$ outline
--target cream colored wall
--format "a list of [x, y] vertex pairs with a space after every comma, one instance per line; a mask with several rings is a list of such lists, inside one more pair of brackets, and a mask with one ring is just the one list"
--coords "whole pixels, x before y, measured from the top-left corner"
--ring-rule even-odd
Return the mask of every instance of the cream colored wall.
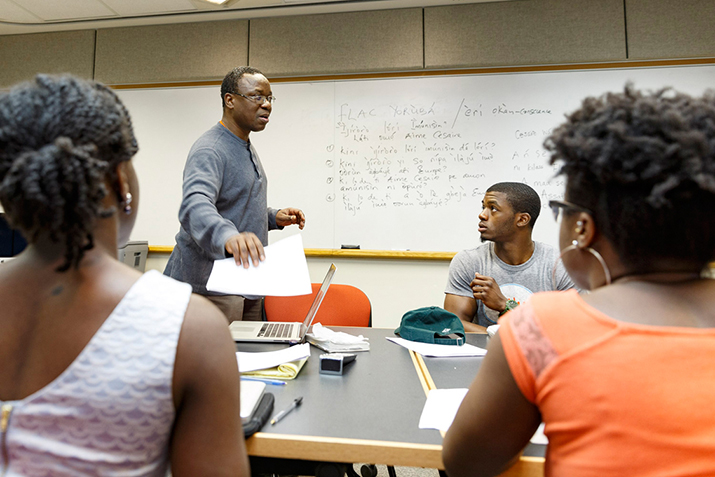
[[[373, 327], [396, 328], [402, 316], [406, 311], [424, 306], [442, 306], [444, 297], [444, 288], [446, 284], [449, 262], [444, 261], [337, 259], [307, 258], [311, 281], [321, 282], [332, 260], [336, 265], [337, 269], [334, 283], [343, 283], [355, 286], [364, 291], [370, 299], [373, 311]], [[169, 255], [152, 253], [147, 257], [146, 268], [163, 271]]]

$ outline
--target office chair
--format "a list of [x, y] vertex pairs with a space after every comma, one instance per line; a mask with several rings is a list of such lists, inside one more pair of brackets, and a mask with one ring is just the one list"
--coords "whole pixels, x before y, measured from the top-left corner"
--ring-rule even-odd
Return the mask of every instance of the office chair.
[[[341, 284], [332, 284], [328, 290], [314, 321], [326, 326], [348, 326], [371, 327], [371, 304], [365, 293], [357, 287]], [[312, 282], [312, 294], [290, 297], [264, 297], [264, 309], [266, 321], [303, 321], [321, 284]], [[324, 463], [316, 468], [315, 475], [321, 477], [347, 474], [348, 477], [377, 477], [377, 469], [375, 465], [362, 465], [359, 475], [350, 464], [332, 464]], [[388, 466], [389, 477], [395, 477], [394, 467]]]
[[[365, 293], [357, 287], [341, 284], [334, 284], [329, 287], [313, 323], [320, 323], [326, 326], [344, 326], [371, 327], [371, 304]], [[266, 296], [264, 300], [264, 310], [266, 321], [289, 321], [302, 322], [305, 318], [310, 307], [321, 285], [320, 283], [312, 283], [312, 293], [308, 295], [285, 297]]]

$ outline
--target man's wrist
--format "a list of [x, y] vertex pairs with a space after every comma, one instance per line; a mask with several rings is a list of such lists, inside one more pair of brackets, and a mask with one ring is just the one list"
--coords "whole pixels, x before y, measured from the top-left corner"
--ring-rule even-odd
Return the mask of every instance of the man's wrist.
[[500, 318], [502, 316], [509, 311], [514, 309], [520, 304], [513, 299], [507, 299], [503, 310], [499, 314]]

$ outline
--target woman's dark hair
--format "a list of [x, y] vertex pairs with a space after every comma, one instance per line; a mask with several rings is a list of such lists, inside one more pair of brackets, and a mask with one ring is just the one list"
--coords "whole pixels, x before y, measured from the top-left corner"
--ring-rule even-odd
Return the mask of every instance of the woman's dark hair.
[[58, 77], [39, 75], [31, 82], [23, 83], [0, 95], [0, 197], [8, 222], [20, 231], [31, 244], [43, 236], [65, 247], [65, 262], [57, 269], [61, 272], [78, 265], [85, 251], [93, 247], [92, 231], [97, 218], [109, 217], [115, 212], [114, 208], [105, 211], [100, 203], [108, 192], [104, 184], [107, 177], [113, 185], [116, 181], [116, 166], [121, 162], [130, 160], [138, 150], [128, 112], [114, 92], [104, 85], [67, 76]]
[[561, 163], [559, 174], [567, 175], [566, 199], [592, 211], [598, 228], [614, 246], [621, 260], [635, 271], [650, 272], [658, 259], [672, 262], [704, 265], [715, 258], [715, 98], [711, 92], [696, 98], [667, 89], [646, 93], [635, 90], [629, 83], [623, 93], [609, 93], [597, 98], [591, 97], [584, 100], [580, 109], [567, 116], [567, 121], [545, 140], [545, 148], [551, 152], [551, 164]]

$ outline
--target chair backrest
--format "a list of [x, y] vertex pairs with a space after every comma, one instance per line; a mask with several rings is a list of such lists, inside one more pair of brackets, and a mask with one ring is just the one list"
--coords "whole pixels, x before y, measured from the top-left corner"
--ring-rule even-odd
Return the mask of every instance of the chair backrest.
[[[332, 284], [329, 289], [313, 322], [328, 326], [348, 326], [371, 327], [371, 305], [367, 296], [358, 288], [350, 285], [338, 284]], [[304, 319], [321, 284], [312, 282], [312, 294], [292, 297], [283, 297], [267, 296], [264, 300], [264, 308], [267, 321], [302, 322]]]

